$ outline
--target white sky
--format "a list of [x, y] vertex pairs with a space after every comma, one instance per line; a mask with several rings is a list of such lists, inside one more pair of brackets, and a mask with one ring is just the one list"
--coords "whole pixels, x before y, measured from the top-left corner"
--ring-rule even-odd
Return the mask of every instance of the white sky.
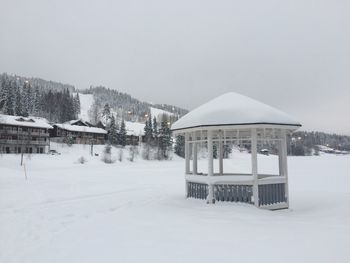
[[170, 1], [162, 0], [132, 1], [100, 0], [96, 1], [52, 0], [30, 1], [0, 0], [0, 72], [37, 77], [72, 84], [81, 89], [94, 85], [102, 85], [128, 93], [140, 99], [157, 103], [168, 103], [191, 109], [224, 92], [235, 91], [277, 107], [292, 115], [304, 125], [304, 129], [311, 129], [350, 134], [350, 1], [331, 0], [323, 1], [296, 0], [292, 1], [251, 0], [246, 1], [182, 0]]

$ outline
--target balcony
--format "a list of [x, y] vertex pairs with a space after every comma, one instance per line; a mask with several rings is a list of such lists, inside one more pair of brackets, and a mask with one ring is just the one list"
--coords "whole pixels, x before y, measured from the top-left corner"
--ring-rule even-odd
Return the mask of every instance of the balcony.
[[0, 132], [0, 134], [9, 135], [22, 135], [26, 136], [28, 135], [40, 137], [49, 137], [49, 133], [47, 132], [35, 132], [21, 131], [6, 129], [1, 129]]
[[18, 145], [41, 145], [43, 146], [48, 145], [48, 141], [44, 141], [22, 140], [16, 140], [0, 139], [0, 144]]

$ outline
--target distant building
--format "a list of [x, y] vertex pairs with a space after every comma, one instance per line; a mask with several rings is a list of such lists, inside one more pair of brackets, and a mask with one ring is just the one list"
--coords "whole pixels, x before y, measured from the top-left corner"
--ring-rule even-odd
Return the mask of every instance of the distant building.
[[46, 153], [49, 145], [49, 129], [54, 128], [48, 124], [46, 120], [42, 118], [28, 117], [5, 115], [0, 115], [0, 152], [5, 153]]
[[[144, 129], [145, 125], [144, 123], [134, 122], [125, 121], [126, 133], [127, 133], [126, 144], [129, 145], [139, 145], [140, 142], [144, 142]], [[101, 121], [99, 121], [96, 125], [96, 127], [104, 129], [106, 129], [106, 125]]]
[[106, 139], [107, 135], [107, 131], [101, 128], [95, 127], [88, 122], [81, 120], [74, 120], [61, 124], [54, 124], [53, 129], [50, 133], [50, 137], [52, 137], [53, 141], [60, 142], [70, 142], [74, 144], [105, 144]]
[[144, 142], [144, 130], [145, 124], [142, 123], [125, 121], [126, 130], [127, 136], [127, 145], [138, 145], [141, 143], [139, 142]]
[[265, 149], [261, 149], [259, 152], [264, 155], [269, 155], [269, 150], [264, 148]]

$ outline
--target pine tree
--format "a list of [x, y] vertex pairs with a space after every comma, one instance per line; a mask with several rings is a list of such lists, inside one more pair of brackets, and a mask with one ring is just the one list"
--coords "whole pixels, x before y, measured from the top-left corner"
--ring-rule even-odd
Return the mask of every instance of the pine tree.
[[39, 116], [41, 114], [39, 114], [41, 107], [41, 100], [39, 88], [38, 86], [35, 86], [34, 92], [34, 96], [33, 113], [35, 116]]
[[20, 116], [18, 115], [22, 115], [22, 111], [21, 96], [21, 91], [19, 86], [17, 84], [15, 87], [15, 115]]
[[170, 126], [169, 128], [170, 123], [168, 121], [167, 117], [164, 115], [162, 119], [161, 126], [161, 127], [159, 131], [159, 141], [158, 145], [161, 159], [168, 159], [169, 157], [169, 152], [171, 148], [172, 144], [172, 140]]
[[184, 158], [185, 156], [185, 140], [184, 136], [178, 135], [177, 137], [176, 135], [176, 140], [174, 148], [175, 153], [179, 156]]
[[110, 118], [111, 112], [109, 104], [107, 104], [109, 103], [105, 104], [102, 114], [102, 116], [104, 119], [106, 126]]
[[1, 75], [0, 86], [0, 111], [3, 111], [1, 112], [6, 113], [7, 111], [7, 101], [9, 85], [9, 80], [7, 74], [3, 74]]
[[15, 92], [13, 86], [14, 86], [12, 81], [7, 84], [9, 85], [6, 85], [6, 91], [5, 108], [5, 113], [9, 115], [15, 115]]
[[115, 120], [115, 118], [112, 114], [110, 123], [109, 128], [109, 143], [113, 145], [117, 144], [118, 142], [118, 133], [117, 126]]
[[23, 93], [22, 102], [22, 115], [25, 116], [29, 116], [32, 112], [32, 104], [33, 106], [32, 99], [32, 93], [31, 86], [28, 81], [26, 81], [23, 86], [23, 88], [22, 95]]
[[122, 119], [119, 132], [120, 141], [120, 145], [122, 145], [124, 147], [126, 144], [127, 137], [126, 128], [125, 124], [124, 119]]
[[151, 144], [152, 140], [153, 131], [152, 126], [152, 120], [151, 115], [148, 116], [150, 117], [146, 120], [144, 129], [145, 133], [145, 141], [147, 144]]
[[153, 137], [156, 139], [158, 136], [158, 126], [157, 128], [158, 124], [157, 126], [157, 120], [155, 116], [153, 119], [153, 129], [152, 127], [153, 131]]

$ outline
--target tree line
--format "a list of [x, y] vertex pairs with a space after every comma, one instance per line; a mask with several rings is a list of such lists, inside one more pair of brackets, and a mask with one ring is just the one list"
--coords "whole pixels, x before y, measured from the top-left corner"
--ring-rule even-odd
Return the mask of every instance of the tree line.
[[149, 114], [148, 118], [145, 122], [144, 133], [144, 141], [143, 158], [149, 160], [151, 159], [166, 160], [170, 158], [170, 153], [172, 150], [173, 141], [172, 138], [172, 134], [170, 128], [171, 124], [169, 116], [165, 114], [162, 115], [160, 123], [158, 124], [156, 116], [152, 118], [151, 114]]
[[42, 81], [34, 85], [29, 81], [23, 81], [19, 78], [15, 78], [6, 74], [1, 74], [0, 79], [0, 111], [4, 114], [27, 117], [28, 116], [34, 116], [47, 118], [49, 121], [56, 122], [64, 122], [69, 120], [76, 119], [80, 111], [80, 101], [78, 93], [74, 97], [68, 88], [56, 89], [46, 89], [42, 86], [38, 86]]
[[124, 119], [121, 120], [120, 125], [119, 123], [116, 119], [114, 115], [111, 111], [109, 104], [105, 104], [102, 114], [103, 121], [105, 125], [108, 135], [108, 143], [111, 145], [118, 145], [124, 147], [127, 143], [127, 135], [125, 123]]

